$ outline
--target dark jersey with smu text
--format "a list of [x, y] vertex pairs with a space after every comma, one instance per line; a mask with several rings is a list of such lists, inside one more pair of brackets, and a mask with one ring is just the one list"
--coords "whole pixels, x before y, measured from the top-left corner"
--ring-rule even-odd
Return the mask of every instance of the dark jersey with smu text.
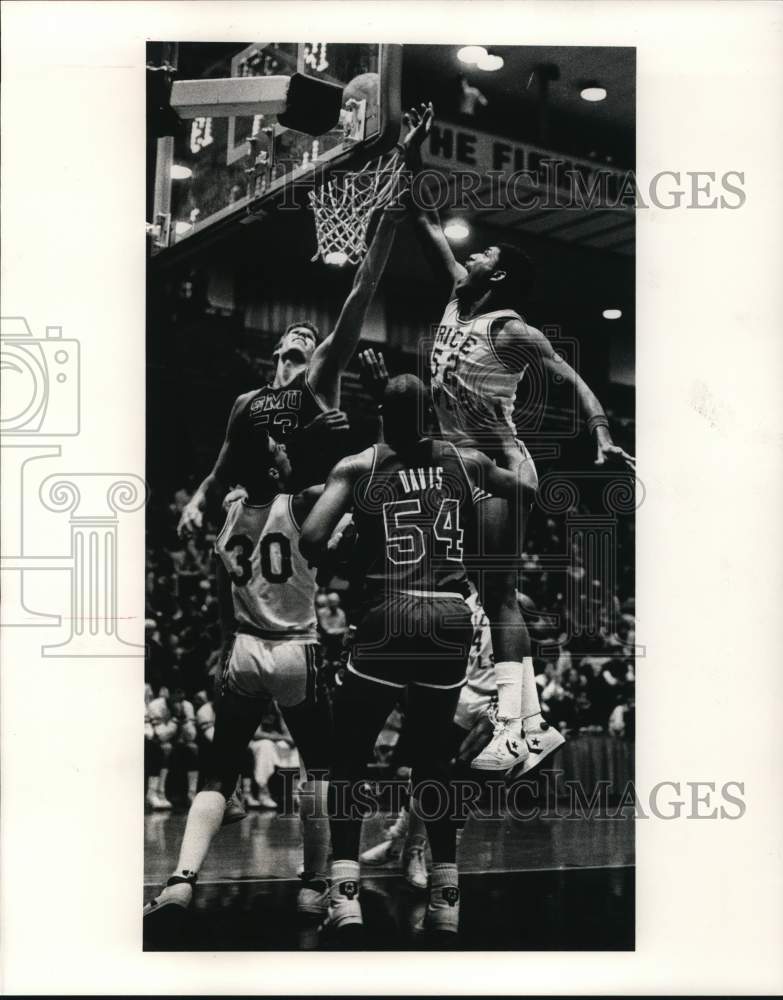
[[354, 513], [359, 548], [365, 557], [368, 583], [390, 590], [427, 593], [456, 591], [466, 575], [463, 560], [465, 527], [472, 510], [472, 486], [459, 454], [451, 443], [424, 438], [401, 454], [384, 444], [375, 445], [372, 471], [357, 484]]
[[[302, 373], [287, 386], [278, 388], [268, 385], [253, 392], [244, 400], [234, 419], [230, 435], [237, 446], [240, 463], [252, 459], [256, 447], [270, 435], [279, 443], [285, 444], [293, 472], [293, 481], [288, 487], [293, 491], [324, 481], [337, 458], [334, 444], [329, 439], [329, 434], [303, 432], [304, 428], [317, 416], [326, 409], [315, 396], [308, 383], [306, 373]], [[241, 483], [241, 469], [237, 469], [237, 474]]]

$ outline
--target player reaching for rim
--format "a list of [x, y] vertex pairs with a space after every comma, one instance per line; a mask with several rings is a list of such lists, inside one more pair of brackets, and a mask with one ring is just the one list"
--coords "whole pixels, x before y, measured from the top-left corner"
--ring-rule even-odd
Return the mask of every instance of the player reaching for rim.
[[180, 535], [187, 536], [202, 526], [204, 509], [209, 505], [217, 505], [229, 489], [244, 480], [244, 462], [253, 452], [257, 442], [270, 434], [280, 443], [285, 444], [293, 469], [293, 488], [299, 488], [323, 482], [340, 453], [329, 442], [332, 435], [348, 429], [347, 417], [339, 410], [341, 378], [356, 349], [369, 305], [389, 256], [396, 225], [404, 213], [392, 208], [382, 214], [370, 247], [355, 276], [352, 289], [343, 306], [334, 330], [319, 343], [319, 330], [309, 321], [294, 322], [283, 333], [274, 351], [275, 373], [271, 384], [240, 395], [234, 403], [229, 419], [225, 439], [211, 472], [199, 486], [183, 511], [178, 528]]
[[[513, 471], [530, 458], [519, 438], [512, 418], [517, 387], [532, 363], [573, 387], [588, 430], [595, 436], [597, 466], [617, 461], [633, 468], [633, 459], [613, 442], [605, 413], [598, 399], [581, 377], [557, 354], [544, 334], [524, 321], [520, 311], [533, 280], [533, 265], [517, 247], [502, 242], [470, 255], [464, 264], [457, 261], [444, 234], [436, 210], [422, 202], [421, 185], [410, 207], [422, 244], [438, 271], [447, 275], [452, 288], [434, 340], [430, 361], [433, 404], [442, 436], [453, 443], [480, 448], [500, 466]], [[498, 697], [498, 723], [493, 740], [472, 764], [479, 769], [504, 770], [521, 763], [525, 773], [563, 744], [563, 737], [543, 721], [534, 676], [530, 639], [516, 597], [518, 564], [509, 565], [508, 553], [521, 554], [523, 523], [506, 499], [487, 496], [477, 505], [478, 543], [482, 561], [480, 594], [491, 623]], [[421, 147], [433, 123], [432, 103], [410, 110], [403, 118], [410, 129], [402, 144], [410, 170], [421, 170]], [[524, 735], [526, 743], [512, 749], [518, 736]]]

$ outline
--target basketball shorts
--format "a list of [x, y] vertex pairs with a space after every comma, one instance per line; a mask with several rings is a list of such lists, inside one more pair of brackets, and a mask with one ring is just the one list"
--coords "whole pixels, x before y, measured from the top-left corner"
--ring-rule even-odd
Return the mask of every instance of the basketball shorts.
[[474, 635], [470, 609], [461, 595], [410, 591], [389, 593], [371, 600], [365, 608], [358, 624], [355, 641], [347, 669], [357, 676], [399, 689], [411, 685], [448, 690], [464, 685], [468, 656]]
[[467, 683], [462, 689], [454, 718], [455, 724], [465, 731], [471, 731], [478, 720], [487, 713], [490, 704], [498, 699], [496, 695], [475, 690]]
[[226, 689], [249, 698], [273, 698], [282, 707], [293, 707], [315, 696], [319, 648], [317, 642], [310, 642], [278, 640], [265, 640], [253, 635], [240, 632], [236, 635], [227, 652], [223, 670], [223, 683]]

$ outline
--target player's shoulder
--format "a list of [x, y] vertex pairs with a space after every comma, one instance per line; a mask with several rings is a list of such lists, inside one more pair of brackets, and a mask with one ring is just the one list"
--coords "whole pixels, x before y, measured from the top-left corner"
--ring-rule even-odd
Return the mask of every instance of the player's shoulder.
[[388, 452], [392, 451], [385, 445], [373, 445], [358, 453], [343, 457], [334, 467], [330, 476], [344, 476], [353, 477], [362, 473], [371, 471], [376, 465], [380, 456], [380, 449], [385, 448]]
[[541, 335], [540, 331], [527, 322], [518, 312], [511, 310], [501, 311], [492, 320], [492, 330], [496, 335], [501, 334], [505, 336], [517, 338], [528, 338]]
[[259, 394], [263, 393], [265, 386], [239, 394], [236, 398], [232, 407], [231, 416], [232, 421], [236, 420], [247, 413], [253, 401]]

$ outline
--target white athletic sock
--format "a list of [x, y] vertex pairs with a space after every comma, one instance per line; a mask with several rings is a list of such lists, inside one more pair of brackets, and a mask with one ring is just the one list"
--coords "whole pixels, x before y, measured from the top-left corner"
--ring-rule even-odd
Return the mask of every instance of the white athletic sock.
[[[430, 879], [429, 909], [451, 909], [458, 901], [458, 872], [456, 863], [441, 863], [433, 863]], [[457, 890], [456, 894], [453, 890]]]
[[458, 886], [458, 872], [456, 863], [451, 863], [439, 862], [432, 865], [431, 884], [433, 889], [445, 886]]
[[341, 898], [340, 885], [346, 882], [351, 882], [356, 886], [350, 895], [350, 899], [354, 897], [358, 891], [360, 882], [360, 866], [358, 861], [350, 860], [334, 860], [331, 865], [330, 875], [331, 883], [331, 893], [332, 899], [335, 903]]
[[159, 784], [160, 780], [158, 775], [149, 775], [147, 782], [147, 794], [150, 796], [157, 796], [159, 791]]
[[196, 795], [189, 811], [176, 871], [186, 870], [193, 872], [199, 871], [215, 835], [221, 826], [225, 810], [226, 801], [221, 793], [213, 791], [201, 791]]
[[503, 661], [495, 663], [494, 674], [498, 692], [498, 717], [510, 725], [521, 734], [523, 670], [523, 664], [515, 661]]
[[327, 870], [327, 861], [330, 845], [327, 795], [328, 791], [328, 782], [324, 780], [309, 780], [302, 782], [300, 788], [299, 813], [303, 844], [303, 855], [304, 871], [320, 878], [326, 878]]
[[543, 721], [538, 692], [538, 687], [536, 683], [532, 657], [524, 657], [522, 663], [521, 713], [523, 724], [526, 724], [528, 729], [539, 728]]
[[158, 793], [162, 798], [166, 799], [166, 788], [169, 769], [167, 768], [160, 769], [159, 778], [159, 788]]
[[194, 797], [197, 791], [199, 772], [196, 770], [188, 772], [187, 779], [188, 777], [188, 794]]

